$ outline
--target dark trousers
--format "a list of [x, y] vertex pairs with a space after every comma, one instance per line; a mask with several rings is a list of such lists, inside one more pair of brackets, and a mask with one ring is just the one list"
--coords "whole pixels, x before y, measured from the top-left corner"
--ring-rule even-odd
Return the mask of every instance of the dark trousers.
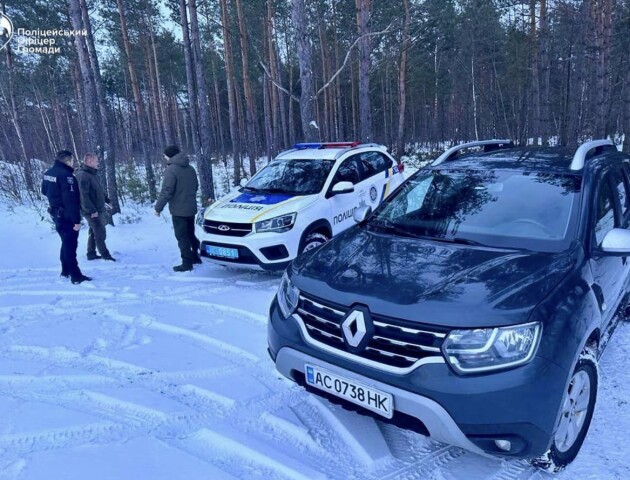
[[89, 226], [87, 249], [88, 256], [96, 254], [96, 250], [98, 249], [99, 254], [104, 257], [109, 257], [110, 254], [105, 243], [106, 237], [106, 227], [102, 217], [99, 213], [99, 217], [93, 218], [89, 216], [85, 217]]
[[79, 232], [74, 230], [72, 222], [64, 219], [55, 219], [55, 224], [56, 230], [61, 239], [60, 259], [62, 267], [62, 274], [67, 274], [73, 276], [77, 276], [81, 274], [78, 264], [77, 257], [77, 252]]
[[195, 229], [194, 216], [187, 217], [177, 216], [172, 216], [174, 231], [180, 251], [182, 260], [182, 264], [191, 266], [197, 257], [200, 244], [199, 240], [195, 237]]

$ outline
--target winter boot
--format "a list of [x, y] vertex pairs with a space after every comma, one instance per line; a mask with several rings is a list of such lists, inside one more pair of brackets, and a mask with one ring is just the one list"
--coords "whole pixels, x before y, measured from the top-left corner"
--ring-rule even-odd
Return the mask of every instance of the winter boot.
[[101, 259], [102, 257], [96, 253], [88, 253], [87, 256], [87, 260], [94, 260]]
[[116, 262], [116, 260], [115, 258], [110, 255], [112, 254], [107, 254], [102, 257], [103, 261], [104, 260]]
[[183, 263], [181, 265], [175, 266], [173, 267], [173, 271], [177, 272], [181, 272], [192, 271], [193, 269], [192, 265]]
[[193, 262], [194, 265], [198, 265], [203, 263], [199, 255], [195, 255]]
[[62, 271], [60, 274], [60, 277], [69, 278], [70, 276], [71, 275], [67, 272], [63, 270]]
[[84, 275], [81, 273], [77, 274], [79, 275], [72, 275], [71, 280], [72, 284], [79, 284], [85, 281], [92, 281], [92, 278]]

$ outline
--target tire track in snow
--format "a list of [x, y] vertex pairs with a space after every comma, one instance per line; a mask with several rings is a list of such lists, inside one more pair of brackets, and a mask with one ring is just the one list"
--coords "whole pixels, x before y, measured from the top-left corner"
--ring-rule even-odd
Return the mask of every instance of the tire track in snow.
[[430, 474], [442, 471], [449, 463], [464, 455], [468, 455], [468, 452], [459, 448], [434, 442], [431, 442], [413, 457], [420, 454], [420, 458], [381, 477], [382, 480], [425, 480], [429, 478], [433, 478]]
[[532, 478], [540, 472], [530, 465], [526, 461], [512, 460], [497, 460], [501, 462], [500, 471], [491, 477], [491, 480], [523, 480]]
[[94, 423], [86, 425], [12, 434], [0, 435], [0, 449], [4, 450], [6, 454], [23, 455], [38, 451], [66, 448], [91, 444], [104, 444], [128, 438], [128, 430], [125, 426], [114, 423], [108, 422], [104, 423]]
[[19, 477], [26, 466], [26, 461], [23, 459], [18, 459], [9, 463], [5, 465], [0, 465], [0, 480], [14, 480]]
[[266, 327], [267, 323], [267, 316], [254, 313], [250, 311], [234, 307], [227, 306], [215, 303], [209, 302], [190, 300], [182, 300], [176, 303], [180, 305], [187, 306], [199, 307], [215, 311], [218, 311], [231, 314], [240, 318], [246, 318], [257, 325]]
[[219, 352], [223, 357], [236, 363], [246, 363], [255, 364], [263, 359], [229, 343], [219, 340], [213, 337], [180, 327], [158, 321], [151, 317], [146, 315], [142, 315], [135, 317], [118, 313], [118, 311], [111, 309], [107, 309], [100, 313], [111, 320], [134, 326], [182, 337], [191, 340], [196, 344], [206, 347], [210, 347], [213, 353]]

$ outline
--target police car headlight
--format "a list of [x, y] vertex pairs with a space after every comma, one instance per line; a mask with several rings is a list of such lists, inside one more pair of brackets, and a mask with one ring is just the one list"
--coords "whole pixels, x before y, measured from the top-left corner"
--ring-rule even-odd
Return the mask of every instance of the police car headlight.
[[442, 350], [446, 359], [455, 371], [461, 374], [483, 372], [508, 368], [528, 363], [533, 357], [539, 343], [542, 326], [537, 322], [508, 327], [452, 330], [443, 343]]
[[255, 223], [255, 229], [257, 233], [266, 232], [277, 232], [279, 233], [289, 231], [294, 225], [297, 213], [292, 213], [276, 217], [267, 220], [263, 220]]
[[282, 313], [285, 318], [289, 317], [296, 309], [298, 304], [300, 292], [291, 282], [286, 272], [285, 272], [282, 278], [280, 286], [277, 295], [278, 304]]

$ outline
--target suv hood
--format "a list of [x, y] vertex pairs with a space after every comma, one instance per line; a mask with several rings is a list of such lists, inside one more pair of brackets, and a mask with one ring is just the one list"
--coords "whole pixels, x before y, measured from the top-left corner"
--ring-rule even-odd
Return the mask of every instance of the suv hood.
[[208, 220], [242, 223], [250, 223], [301, 210], [317, 199], [317, 195], [297, 196], [281, 194], [270, 194], [242, 193], [237, 191], [228, 195], [212, 205], [205, 211], [204, 218]]
[[340, 305], [364, 304], [375, 314], [411, 321], [449, 327], [485, 327], [527, 323], [531, 311], [553, 290], [572, 268], [574, 262], [570, 253], [537, 253], [442, 243], [381, 234], [354, 227], [335, 238], [316, 251], [298, 258], [291, 267], [292, 281], [303, 292]]

